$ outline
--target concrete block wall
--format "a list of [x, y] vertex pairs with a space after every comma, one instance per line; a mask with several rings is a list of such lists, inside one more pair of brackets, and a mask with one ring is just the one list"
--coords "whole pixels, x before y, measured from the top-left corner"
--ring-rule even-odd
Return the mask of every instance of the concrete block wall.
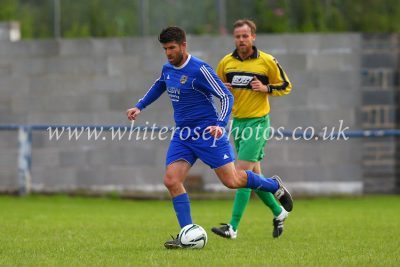
[[[155, 37], [142, 38], [24, 41], [14, 43], [0, 41], [0, 123], [45, 124], [98, 124], [129, 125], [125, 117], [125, 110], [134, 105], [158, 76], [165, 57]], [[313, 126], [318, 132], [324, 127], [338, 127], [340, 120], [351, 129], [359, 129], [363, 126], [359, 119], [362, 103], [360, 66], [361, 34], [276, 34], [270, 35], [258, 35], [256, 44], [261, 49], [274, 55], [286, 71], [294, 86], [292, 94], [285, 97], [271, 98], [272, 111], [271, 116], [272, 126], [276, 128], [282, 126], [289, 131], [299, 127]], [[47, 132], [33, 132], [32, 182], [36, 191], [63, 191], [70, 190], [165, 191], [162, 182], [165, 152], [169, 141], [136, 141], [124, 139], [120, 141], [110, 140], [110, 133], [104, 133], [99, 141], [89, 140], [68, 141], [65, 137], [58, 141], [50, 140]], [[363, 189], [362, 154], [362, 140], [353, 139], [348, 141], [317, 141], [271, 140], [266, 150], [266, 158], [262, 163], [265, 175], [281, 174], [294, 192], [319, 194], [332, 193], [361, 193]], [[232, 51], [233, 43], [230, 37], [200, 36], [188, 36], [189, 50], [193, 55], [201, 57], [215, 67], [222, 56]], [[17, 153], [15, 132], [0, 132], [1, 189], [14, 189], [17, 181], [16, 162], [12, 159]], [[142, 114], [138, 124], [173, 125], [171, 105], [168, 96], [164, 95]], [[201, 176], [206, 190], [218, 190], [223, 189], [212, 170], [199, 161], [190, 172], [191, 176]]]
[[[363, 42], [362, 51], [362, 101], [363, 105], [362, 110], [362, 121], [364, 129], [388, 129], [399, 128], [400, 124], [399, 108], [400, 98], [399, 90], [400, 86], [400, 36], [397, 34], [363, 34], [362, 38]], [[366, 140], [363, 145], [363, 174], [365, 186], [365, 192], [370, 193], [400, 193], [400, 187], [399, 156], [400, 151], [399, 147], [400, 139], [396, 137], [371, 140]]]
[[18, 147], [18, 143], [15, 132], [7, 131], [0, 131], [0, 191], [5, 192], [11, 192], [15, 191], [18, 187], [17, 172]]

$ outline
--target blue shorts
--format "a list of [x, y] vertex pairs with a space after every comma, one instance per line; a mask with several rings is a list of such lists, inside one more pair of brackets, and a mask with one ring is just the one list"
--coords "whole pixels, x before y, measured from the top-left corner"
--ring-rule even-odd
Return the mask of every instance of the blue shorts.
[[234, 152], [232, 147], [226, 134], [222, 138], [215, 140], [211, 137], [207, 140], [208, 139], [199, 138], [195, 140], [191, 139], [191, 138], [184, 140], [178, 137], [174, 137], [171, 141], [166, 157], [166, 166], [167, 166], [176, 161], [183, 160], [187, 162], [193, 166], [197, 159], [200, 159], [211, 168], [214, 169], [222, 166], [235, 160]]

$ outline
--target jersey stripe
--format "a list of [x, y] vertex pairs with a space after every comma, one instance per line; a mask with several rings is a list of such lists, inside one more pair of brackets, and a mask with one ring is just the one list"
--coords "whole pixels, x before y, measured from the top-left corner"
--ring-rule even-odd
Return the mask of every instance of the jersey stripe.
[[269, 86], [271, 90], [285, 90], [289, 85], [288, 81], [287, 80], [284, 72], [280, 65], [277, 62], [277, 66], [279, 70], [279, 72], [281, 77], [284, 82], [283, 81], [282, 85], [276, 86], [271, 85]]
[[204, 65], [203, 66], [199, 68], [211, 86], [220, 97], [221, 103], [221, 113], [218, 119], [220, 121], [224, 121], [228, 111], [228, 104], [229, 102], [228, 97], [223, 91], [215, 80]]
[[[140, 99], [139, 100], [138, 102], [140, 102], [144, 99], [146, 98], [146, 97], [149, 93], [155, 84], [161, 79], [161, 74], [160, 77], [154, 81], [154, 82], [150, 87], [144, 96]], [[165, 76], [164, 79], [165, 81]], [[163, 73], [162, 74], [163, 76]]]
[[[224, 121], [225, 118], [228, 111], [229, 100], [228, 97], [223, 91], [218, 84], [204, 65], [200, 68], [200, 69], [205, 76], [207, 80], [213, 88], [221, 98], [221, 113], [218, 119], [220, 121]], [[214, 87], [213, 85], [214, 83]]]
[[194, 83], [196, 79], [193, 79], [192, 84], [192, 89], [204, 95], [205, 97], [210, 103], [213, 107], [216, 114], [217, 116], [218, 114], [217, 109], [214, 104], [214, 102], [209, 99], [205, 93], [199, 90], [194, 87]]
[[212, 87], [217, 93], [221, 98], [220, 97], [221, 103], [221, 113], [218, 119], [219, 121], [223, 121], [226, 115], [227, 111], [228, 102], [227, 99], [228, 98], [227, 96], [222, 90], [209, 72], [204, 65], [200, 68], [200, 69], [205, 77]]

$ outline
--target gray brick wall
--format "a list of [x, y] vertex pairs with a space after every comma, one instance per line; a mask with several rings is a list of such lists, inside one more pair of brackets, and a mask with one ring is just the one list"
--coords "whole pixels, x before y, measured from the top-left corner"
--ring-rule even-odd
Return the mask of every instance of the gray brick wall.
[[[0, 123], [59, 124], [99, 124], [128, 125], [124, 112], [139, 99], [158, 76], [165, 57], [155, 37], [140, 38], [27, 41], [13, 43], [0, 40]], [[337, 128], [341, 119], [351, 129], [359, 129], [364, 126], [362, 118], [369, 116], [363, 99], [367, 97], [361, 90], [366, 83], [379, 87], [389, 85], [380, 83], [381, 77], [396, 75], [387, 69], [382, 73], [377, 69], [360, 68], [365, 59], [361, 56], [365, 43], [360, 34], [273, 34], [257, 36], [257, 47], [274, 55], [285, 69], [294, 86], [292, 94], [281, 98], [271, 98], [271, 111], [272, 127], [284, 126], [288, 131], [299, 126], [305, 127], [312, 126], [318, 131], [325, 126]], [[33, 132], [32, 189], [40, 191], [99, 190], [117, 191], [164, 190], [162, 183], [165, 153], [168, 146], [168, 141], [114, 141], [108, 140], [49, 141], [46, 132]], [[347, 141], [316, 141], [270, 140], [266, 150], [266, 158], [262, 163], [265, 175], [281, 174], [296, 193], [334, 193], [340, 192], [361, 193], [363, 189], [363, 141], [358, 138]], [[0, 132], [0, 190], [11, 190], [16, 188], [17, 133], [13, 132]], [[188, 36], [189, 50], [193, 55], [201, 57], [215, 67], [221, 57], [233, 50], [233, 43], [230, 37]], [[144, 125], [146, 121], [160, 125], [173, 125], [171, 104], [165, 95], [143, 113], [138, 123]], [[191, 177], [202, 177], [206, 190], [217, 190], [222, 188], [215, 175], [207, 166], [199, 162], [191, 171]], [[393, 66], [393, 60], [387, 57], [387, 64]], [[391, 98], [390, 93], [379, 97]]]

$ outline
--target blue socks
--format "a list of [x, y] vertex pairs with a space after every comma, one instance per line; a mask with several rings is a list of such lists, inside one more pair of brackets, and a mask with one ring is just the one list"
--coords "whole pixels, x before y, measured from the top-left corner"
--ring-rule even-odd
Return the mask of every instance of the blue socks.
[[192, 221], [190, 207], [190, 203], [189, 198], [187, 193], [184, 193], [173, 198], [172, 200], [176, 215], [181, 228], [189, 224], [192, 224]]
[[[172, 199], [173, 204], [176, 215], [181, 228], [189, 224], [192, 224], [192, 220], [191, 215], [189, 198], [187, 192], [177, 196]], [[274, 193], [278, 190], [279, 186], [278, 182], [276, 180], [269, 178], [265, 178], [250, 171], [246, 171], [248, 176], [246, 188], [257, 189], [263, 191]]]
[[262, 191], [274, 193], [278, 190], [279, 186], [278, 182], [276, 180], [269, 178], [265, 178], [251, 171], [246, 170], [246, 172], [248, 176], [246, 188], [257, 189]]

